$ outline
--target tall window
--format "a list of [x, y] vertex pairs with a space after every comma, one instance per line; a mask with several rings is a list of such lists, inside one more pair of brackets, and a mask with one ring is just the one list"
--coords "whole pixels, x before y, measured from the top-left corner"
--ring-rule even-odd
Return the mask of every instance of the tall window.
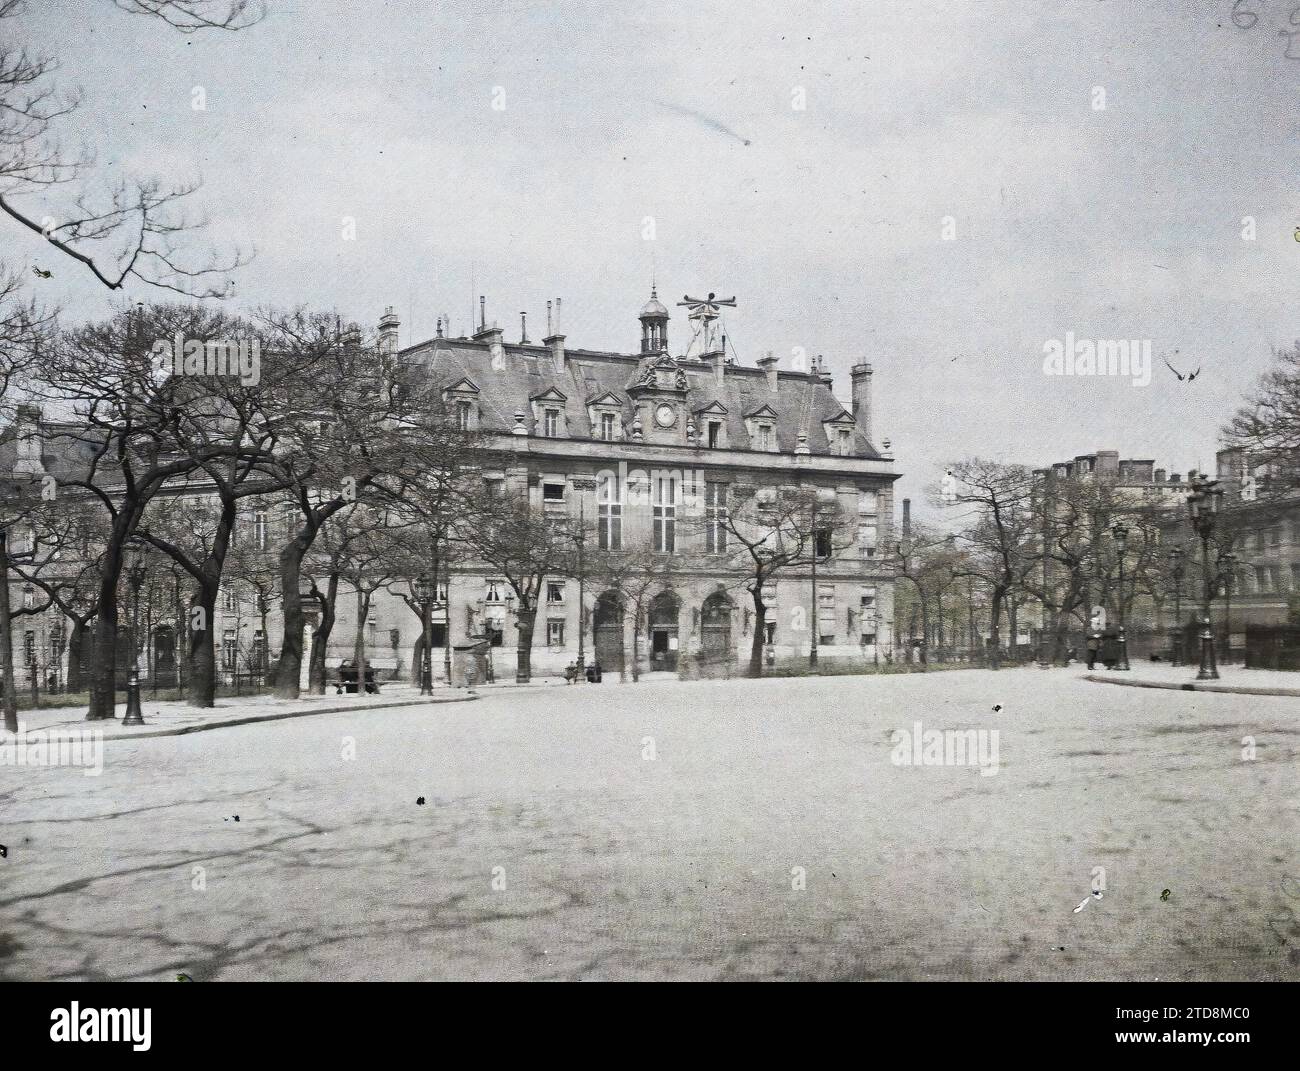
[[543, 430], [544, 437], [558, 437], [559, 410], [549, 408], [544, 411]]
[[660, 477], [655, 478], [653, 506], [653, 545], [656, 552], [675, 553], [675, 521], [677, 497], [677, 482], [675, 477]]
[[238, 600], [236, 592], [230, 588], [226, 588], [223, 592], [223, 609], [228, 612], [235, 612], [238, 608]]
[[726, 551], [727, 543], [727, 484], [719, 482], [706, 482], [705, 495], [706, 519], [706, 552], [711, 553], [722, 553]]
[[613, 441], [615, 438], [615, 414], [606, 412], [601, 414], [600, 419], [600, 438], [606, 441]]
[[549, 581], [547, 584], [547, 602], [554, 604], [563, 603], [564, 599], [564, 583], [560, 581]]
[[852, 452], [852, 431], [845, 429], [838, 429], [837, 435], [838, 443], [838, 454], [841, 456], [849, 456]]
[[819, 558], [828, 558], [833, 554], [832, 534], [829, 529], [819, 529], [814, 532], [814, 539], [813, 544], [814, 554]]
[[859, 523], [859, 552], [861, 558], [870, 558], [875, 556], [877, 544], [877, 526], [873, 523]]
[[236, 632], [234, 628], [224, 629], [222, 643], [222, 663], [224, 669], [234, 671], [237, 667], [237, 647]]
[[267, 510], [257, 510], [254, 515], [254, 538], [256, 546], [261, 550], [266, 550], [269, 536], [269, 520]]
[[265, 633], [260, 629], [254, 632], [253, 649], [253, 659], [256, 670], [264, 673], [268, 667], [268, 650]]
[[564, 620], [551, 620], [547, 622], [547, 638], [548, 646], [555, 647], [562, 647], [564, 644]]
[[621, 540], [622, 506], [619, 500], [619, 487], [617, 474], [606, 473], [601, 478], [598, 488], [598, 545], [601, 550], [621, 550]]
[[758, 427], [758, 449], [765, 451], [770, 451], [771, 447], [771, 429], [770, 425], [763, 424]]
[[457, 427], [462, 431], [466, 431], [470, 430], [471, 404], [468, 400], [458, 400], [456, 404], [456, 417]]
[[709, 448], [717, 448], [720, 443], [720, 438], [722, 426], [721, 421], [709, 420], [707, 427], [707, 440]]

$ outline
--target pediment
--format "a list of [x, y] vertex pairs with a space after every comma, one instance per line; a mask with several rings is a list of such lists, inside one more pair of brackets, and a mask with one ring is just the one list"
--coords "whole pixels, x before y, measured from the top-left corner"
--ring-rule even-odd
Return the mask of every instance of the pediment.
[[552, 386], [542, 392], [530, 396], [530, 401], [551, 401], [563, 403], [567, 401], [567, 396], [560, 391], [556, 387]]
[[444, 389], [445, 393], [469, 393], [476, 394], [480, 393], [479, 388], [467, 377], [462, 377], [461, 379]]
[[605, 406], [622, 408], [624, 403], [620, 396], [612, 391], [606, 391], [598, 395], [591, 397], [586, 404], [590, 406]]
[[707, 405], [697, 409], [693, 412], [698, 415], [715, 415], [724, 416], [728, 415], [728, 411], [721, 402], [714, 400]]
[[766, 418], [777, 419], [778, 415], [774, 409], [768, 404], [764, 404], [745, 413], [746, 418]]

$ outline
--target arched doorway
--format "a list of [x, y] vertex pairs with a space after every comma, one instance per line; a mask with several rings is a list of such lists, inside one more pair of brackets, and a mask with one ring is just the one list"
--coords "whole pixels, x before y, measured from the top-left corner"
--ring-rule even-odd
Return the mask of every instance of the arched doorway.
[[718, 664], [731, 661], [733, 654], [731, 635], [733, 602], [726, 592], [720, 590], [712, 593], [704, 600], [701, 616], [701, 654], [707, 662]]
[[604, 673], [622, 672], [624, 665], [623, 629], [624, 613], [624, 604], [621, 594], [613, 590], [602, 593], [596, 600], [592, 619], [595, 651], [595, 656]]
[[673, 591], [667, 590], [657, 595], [650, 605], [649, 620], [651, 670], [675, 671], [677, 667], [678, 645], [678, 622], [680, 610], [680, 601]]

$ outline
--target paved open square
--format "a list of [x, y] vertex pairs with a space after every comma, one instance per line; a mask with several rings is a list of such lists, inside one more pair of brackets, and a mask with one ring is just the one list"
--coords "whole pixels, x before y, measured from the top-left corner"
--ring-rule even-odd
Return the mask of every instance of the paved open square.
[[[883, 676], [503, 688], [474, 702], [331, 714], [163, 738], [106, 741], [101, 777], [71, 767], [2, 769], [0, 977], [12, 979], [581, 979], [1294, 979], [1300, 976], [1300, 861], [1296, 853], [1300, 700], [1126, 688], [1083, 681], [1074, 670], [1016, 669]], [[983, 730], [964, 755], [929, 746], [930, 731]]]

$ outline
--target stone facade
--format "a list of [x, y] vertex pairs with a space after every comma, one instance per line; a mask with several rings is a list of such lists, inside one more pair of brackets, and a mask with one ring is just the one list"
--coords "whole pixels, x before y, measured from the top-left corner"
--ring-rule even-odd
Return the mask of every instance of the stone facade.
[[[500, 328], [484, 326], [471, 338], [436, 337], [401, 352], [426, 366], [451, 417], [480, 435], [485, 449], [483, 476], [528, 499], [535, 509], [584, 519], [595, 532], [587, 547], [581, 607], [577, 577], [552, 577], [537, 611], [532, 660], [534, 674], [559, 674], [582, 653], [611, 671], [630, 670], [635, 649], [642, 669], [691, 672], [705, 650], [714, 671], [730, 672], [748, 657], [753, 633], [752, 604], [739, 575], [711, 550], [701, 522], [715, 496], [736, 485], [814, 488], [856, 526], [851, 546], [817, 567], [817, 594], [809, 568], [784, 572], [768, 592], [768, 650], [774, 658], [808, 654], [815, 604], [821, 655], [871, 661], [892, 643], [893, 579], [884, 557], [893, 537], [893, 458], [871, 441], [871, 365], [854, 366], [848, 405], [837, 400], [820, 358], [805, 370], [780, 370], [774, 357], [743, 368], [720, 351], [672, 356], [668, 350], [668, 311], [653, 295], [641, 313], [641, 350], [632, 354], [567, 349], [557, 322], [541, 344], [507, 343]], [[433, 612], [434, 673], [443, 677], [443, 648], [488, 638], [497, 680], [514, 677], [517, 624], [508, 586], [488, 568], [471, 563], [455, 565]], [[400, 584], [375, 594], [365, 627], [367, 659], [385, 676], [411, 677], [421, 625]], [[279, 651], [281, 625], [278, 605], [263, 619], [250, 593], [233, 584], [219, 602], [215, 633], [219, 663], [245, 670], [259, 663], [254, 648]], [[640, 616], [625, 605], [620, 614], [600, 577], [602, 551], [612, 543], [622, 550], [644, 549], [672, 567], [650, 590]], [[287, 530], [274, 503], [252, 501], [241, 515], [238, 535], [274, 556]], [[34, 414], [27, 413], [28, 427], [10, 429], [0, 461], [28, 473], [59, 460], [42, 456]], [[339, 597], [327, 664], [353, 657], [356, 602], [346, 593]], [[60, 625], [49, 613], [15, 624], [16, 648], [30, 627], [35, 647], [53, 651]], [[398, 321], [389, 309], [380, 325], [380, 346], [394, 350]], [[150, 614], [166, 630], [175, 616], [161, 609]], [[14, 601], [23, 599], [22, 584], [14, 583]]]

